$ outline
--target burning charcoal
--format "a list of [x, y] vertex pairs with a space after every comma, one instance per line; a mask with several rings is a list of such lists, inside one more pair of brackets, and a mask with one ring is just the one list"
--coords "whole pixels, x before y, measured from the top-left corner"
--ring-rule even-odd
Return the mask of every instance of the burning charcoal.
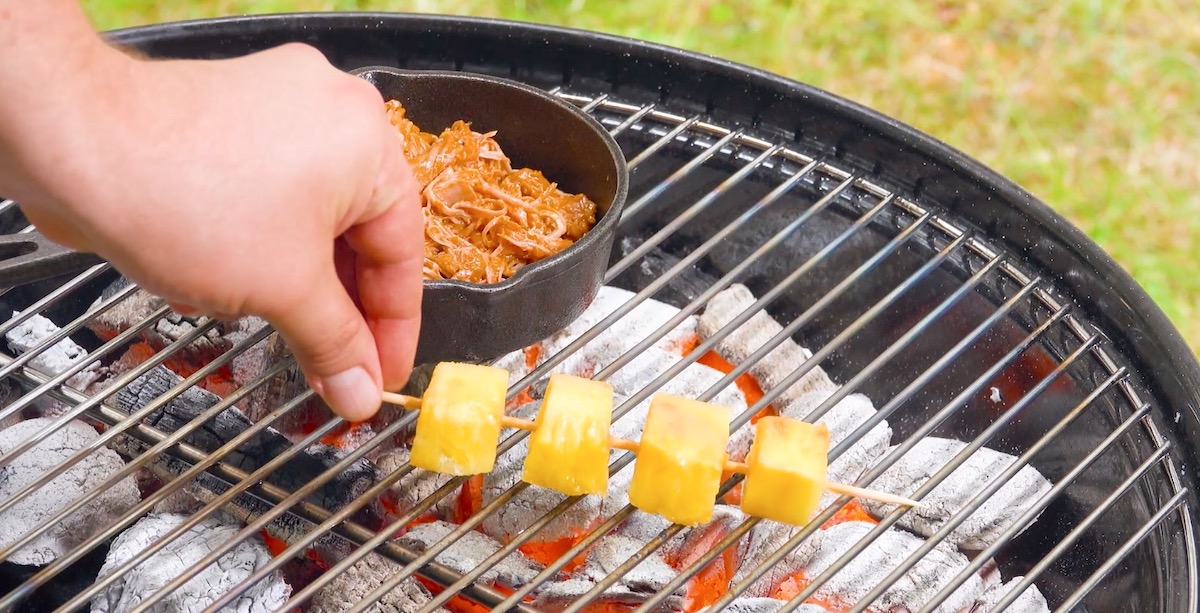
[[[885, 419], [869, 430], [853, 445], [844, 451], [828, 468], [828, 480], [841, 483], [853, 483], [888, 450], [892, 431]], [[829, 429], [831, 448], [840, 443], [877, 413], [869, 398], [862, 394], [850, 394], [843, 398], [815, 422], [824, 425]], [[794, 419], [804, 420], [823, 402], [833, 394], [833, 390], [822, 390], [805, 394], [780, 410], [780, 415]], [[825, 508], [834, 502], [838, 496], [827, 493], [822, 498], [819, 508]]]
[[[0, 409], [9, 407], [12, 402], [19, 398], [22, 394], [21, 388], [14, 382], [10, 379], [4, 379], [0, 381]], [[26, 416], [18, 412], [0, 420], [0, 431], [24, 420], [36, 416]]]
[[[921, 539], [902, 531], [888, 529], [818, 588], [812, 599], [845, 607], [852, 606], [872, 590], [903, 561], [925, 542]], [[886, 590], [872, 606], [873, 610], [905, 612], [919, 610], [952, 578], [967, 565], [967, 558], [948, 544], [940, 543]], [[872, 523], [855, 521], [838, 524], [813, 535], [814, 552], [803, 571], [805, 576], [814, 580], [831, 566], [874, 527]], [[969, 612], [983, 592], [982, 580], [977, 574], [972, 576], [934, 610], [943, 613]]]
[[[256, 422], [307, 390], [309, 386], [304, 374], [297, 366], [293, 365], [251, 392], [246, 402], [246, 415], [252, 421]], [[305, 434], [333, 418], [334, 414], [320, 398], [315, 395], [294, 408], [274, 423], [275, 428], [286, 434]], [[265, 341], [262, 361], [266, 369], [282, 360], [290, 358], [290, 351], [283, 339], [277, 333], [273, 333]]]
[[[923, 536], [930, 536], [935, 533], [998, 475], [1015, 461], [1016, 457], [986, 448], [980, 448], [922, 499], [919, 506], [911, 509], [899, 520], [898, 525]], [[968, 518], [947, 536], [947, 541], [968, 550], [977, 551], [989, 546], [1044, 494], [1053, 486], [1036, 469], [1027, 465], [1020, 470]], [[961, 441], [931, 437], [921, 441], [873, 482], [872, 488], [903, 496], [910, 496], [967, 445]], [[896, 506], [864, 501], [864, 505], [873, 516], [882, 517], [892, 512]]]
[[[676, 308], [649, 298], [639, 304], [568, 357], [554, 371], [589, 376], [603, 368], [639, 343], [680, 311]], [[603, 286], [591, 306], [578, 318], [564, 329], [543, 341], [539, 363], [561, 351], [600, 321], [632, 299], [634, 294], [611, 286]], [[695, 324], [694, 318], [687, 318], [655, 344], [661, 349], [670, 350], [692, 335]]]
[[[435, 561], [459, 573], [465, 574], [479, 568], [486, 559], [501, 548], [501, 544], [481, 533], [470, 531], [435, 557]], [[524, 586], [541, 571], [542, 567], [518, 551], [514, 551], [480, 576], [479, 581], [496, 584], [508, 588], [515, 589]], [[423, 552], [436, 545], [455, 529], [456, 525], [440, 520], [411, 527], [396, 543], [417, 552]]]
[[[125, 466], [124, 461], [114, 451], [101, 447], [85, 457], [69, 469], [0, 513], [0, 546], [8, 546], [23, 537], [46, 519], [62, 510]], [[10, 554], [6, 562], [38, 566], [48, 564], [109, 525], [141, 500], [134, 478], [129, 477], [98, 493], [90, 494], [90, 502], [51, 527], [25, 546]], [[98, 436], [97, 432], [85, 423], [73, 420], [9, 462], [0, 473], [0, 500], [6, 500], [93, 442]], [[0, 455], [8, 454], [54, 422], [48, 418], [38, 418], [19, 423], [0, 432]]]
[[[61, 374], [87, 357], [87, 351], [67, 337], [41, 352], [28, 363], [29, 367], [51, 376]], [[61, 330], [54, 322], [40, 315], [33, 315], [23, 323], [11, 329], [5, 336], [11, 349], [19, 356]], [[101, 367], [98, 361], [86, 367], [80, 372], [66, 381], [68, 385], [82, 391], [101, 376]]]
[[[371, 552], [337, 577], [314, 595], [308, 613], [341, 613], [352, 608], [403, 568], [385, 557]], [[413, 613], [422, 609], [432, 598], [431, 593], [416, 579], [408, 577], [366, 610], [370, 613]], [[448, 613], [446, 609], [439, 607], [435, 611], [439, 613]]]
[[[378, 481], [380, 473], [374, 465], [365, 459], [361, 459], [349, 468], [325, 483], [310, 497], [311, 501], [328, 509], [336, 509], [345, 506], [361, 495]], [[326, 445], [316, 444], [305, 449], [267, 477], [267, 481], [284, 488], [294, 490], [306, 485], [341, 459], [343, 451]], [[217, 396], [203, 389], [192, 387], [146, 417], [144, 423], [169, 433], [183, 427], [220, 400]], [[183, 381], [181, 377], [160, 366], [151, 370], [119, 391], [116, 397], [116, 406], [129, 414], [140, 410]], [[270, 428], [260, 431], [227, 455], [223, 461], [251, 473], [293, 445], [285, 436]], [[252, 422], [234, 406], [221, 412], [183, 439], [207, 452], [212, 452], [251, 426]], [[379, 523], [374, 504], [360, 512], [359, 518], [371, 525]]]
[[[428, 471], [418, 468], [413, 468], [390, 488], [394, 497], [393, 502], [396, 508], [391, 511], [398, 516], [410, 511], [421, 501], [430, 496], [440, 488], [453, 479], [452, 475]], [[398, 470], [409, 461], [409, 450], [405, 448], [399, 448], [388, 451], [377, 460], [377, 464], [382, 474], [390, 474]], [[443, 497], [426, 512], [433, 517], [440, 519], [450, 519], [456, 496], [452, 494]]]
[[[757, 567], [783, 547], [801, 529], [796, 527], [769, 520], [761, 520], [750, 531], [741, 543], [739, 554], [739, 566], [733, 577], [732, 583], [737, 584], [747, 578]], [[784, 580], [803, 569], [814, 552], [814, 539], [810, 537], [802, 542], [746, 589], [743, 595], [750, 597], [761, 597], [773, 594]]]
[[[731, 601], [722, 611], [729, 613], [777, 613], [787, 601], [764, 597], [750, 597], [742, 596]], [[814, 604], [805, 604], [801, 605], [793, 611], [797, 613], [828, 613], [826, 609]], [[711, 613], [710, 608], [701, 609], [701, 613]]]
[[[534, 605], [540, 609], [550, 611], [561, 611], [591, 589], [610, 574], [617, 571], [622, 578], [606, 590], [596, 600], [600, 603], [633, 606], [639, 605], [664, 588], [677, 574], [664, 558], [661, 548], [630, 569], [619, 568], [643, 548], [643, 542], [617, 534], [609, 534], [599, 540], [590, 550], [583, 565], [567, 580], [548, 583], [538, 590]], [[666, 598], [662, 608], [671, 611], [683, 611], [685, 592], [682, 588]]]
[[[262, 374], [272, 365], [266, 352], [266, 342], [259, 341], [232, 359], [229, 366], [234, 381], [240, 386], [246, 385]], [[224, 337], [234, 346], [260, 331], [268, 325], [266, 321], [258, 317], [248, 316], [239, 319], [231, 325], [235, 326]]]
[[[724, 377], [719, 371], [697, 363], [693, 363], [663, 385], [656, 393], [679, 396], [689, 398], [697, 398]], [[629, 439], [639, 440], [648, 414], [649, 406], [653, 396], [645, 399], [614, 422], [610, 431], [613, 436]], [[730, 384], [717, 393], [709, 402], [731, 408], [735, 416], [747, 410], [748, 406], [744, 395], [736, 385]], [[619, 406], [625, 400], [618, 395], [615, 406]]]
[[[143, 321], [167, 303], [162, 299], [139, 289], [116, 305], [101, 313], [88, 322], [87, 327], [103, 340], [108, 340]], [[142, 337], [156, 349], [161, 349], [181, 338], [207, 323], [208, 317], [193, 318], [170, 312], [153, 326], [142, 332]], [[192, 363], [201, 364], [216, 358], [232, 347], [231, 342], [221, 336], [229, 324], [222, 324], [212, 329], [183, 349], [184, 357]], [[94, 304], [94, 308], [130, 284], [128, 279], [120, 277], [104, 291]]]
[[[484, 533], [501, 542], [508, 542], [552, 510], [568, 496], [561, 493], [534, 485], [530, 485], [487, 517], [480, 526]], [[522, 548], [528, 555], [544, 563], [549, 561], [538, 551], [543, 548], [561, 551], [560, 545], [565, 544], [569, 547], [599, 520], [602, 498], [594, 495], [580, 497], [574, 504], [544, 527]], [[526, 438], [498, 457], [494, 469], [483, 477], [483, 505], [488, 505], [520, 481], [530, 440]], [[558, 556], [549, 553], [550, 560]]]
[[[1005, 609], [1008, 613], [1049, 613], [1050, 609], [1045, 598], [1035, 585], [1030, 585], [1024, 592]], [[1003, 598], [1023, 580], [1024, 576], [1018, 576], [1003, 584], [995, 586], [985, 592], [981, 598], [975, 610], [978, 613], [990, 613], [999, 602]]]
[[[235, 536], [242, 526], [213, 517], [208, 517], [174, 539], [161, 550], [126, 573], [92, 600], [92, 613], [115, 613], [130, 610], [155, 593], [164, 585], [192, 567], [204, 557]], [[194, 611], [203, 609], [272, 559], [269, 551], [258, 539], [250, 539], [240, 543], [153, 607], [152, 611]], [[187, 520], [187, 515], [155, 514], [141, 519], [115, 539], [98, 577], [105, 578], [126, 562]], [[255, 584], [222, 610], [243, 613], [268, 613], [279, 610], [293, 592], [277, 570]]]
[[[723, 338], [716, 347], [718, 353], [733, 364], [740, 364], [782, 330], [782, 326], [763, 311], [759, 311], [739, 327]], [[789, 338], [783, 341], [749, 369], [764, 391], [770, 392], [813, 354]], [[702, 338], [708, 339], [755, 302], [755, 298], [744, 285], [735, 284], [711, 298], [699, 320], [696, 330]], [[835, 385], [820, 366], [816, 366], [780, 395], [775, 402], [776, 406], [785, 406], [801, 395], [812, 391], [837, 389]]]

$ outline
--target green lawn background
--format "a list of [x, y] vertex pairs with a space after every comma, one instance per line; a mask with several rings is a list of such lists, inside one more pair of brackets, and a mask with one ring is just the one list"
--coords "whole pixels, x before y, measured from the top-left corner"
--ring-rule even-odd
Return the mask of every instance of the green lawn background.
[[1110, 0], [1027, 1], [835, 0], [654, 1], [518, 0], [377, 1], [325, 0], [211, 1], [83, 0], [98, 28], [106, 29], [173, 20], [253, 13], [322, 10], [378, 10], [500, 17], [594, 30], [649, 40], [727, 58], [799, 80], [862, 103], [938, 137], [1016, 181], [1068, 217], [1128, 269], [1180, 329], [1194, 351], [1200, 349], [1200, 6], [1193, 0], [1137, 2]]

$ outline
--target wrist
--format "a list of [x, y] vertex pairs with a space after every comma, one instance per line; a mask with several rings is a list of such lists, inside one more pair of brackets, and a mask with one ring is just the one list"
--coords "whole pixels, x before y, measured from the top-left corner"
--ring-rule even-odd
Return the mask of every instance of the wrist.
[[120, 142], [112, 137], [119, 135], [123, 121], [119, 96], [122, 89], [131, 79], [138, 61], [113, 48], [89, 29], [64, 34], [63, 40], [47, 42], [44, 57], [14, 74], [10, 66], [7, 73], [16, 93], [0, 103], [0, 195], [16, 199], [25, 210], [36, 209], [40, 215], [73, 220], [87, 204], [88, 194], [102, 172], [100, 166]]

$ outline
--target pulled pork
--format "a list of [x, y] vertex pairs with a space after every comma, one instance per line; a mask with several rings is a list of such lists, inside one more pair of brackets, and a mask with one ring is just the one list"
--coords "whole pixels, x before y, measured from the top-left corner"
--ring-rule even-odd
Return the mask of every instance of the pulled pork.
[[596, 205], [584, 195], [566, 194], [539, 171], [526, 168], [514, 169], [495, 139], [495, 132], [475, 133], [466, 122], [458, 121], [438, 135], [424, 132], [405, 116], [405, 108], [396, 100], [386, 102], [390, 120], [400, 136], [422, 194], [425, 231], [424, 278], [429, 279], [453, 279], [476, 283], [496, 283], [513, 276], [521, 267], [560, 252], [581, 238], [596, 222]]

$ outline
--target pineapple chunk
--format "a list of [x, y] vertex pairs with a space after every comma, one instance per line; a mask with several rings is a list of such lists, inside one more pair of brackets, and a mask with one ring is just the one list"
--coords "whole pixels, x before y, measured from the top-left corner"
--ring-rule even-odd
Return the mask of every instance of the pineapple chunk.
[[797, 526], [804, 525], [811, 519], [819, 504], [827, 476], [827, 457], [829, 446], [829, 435], [826, 427], [781, 417], [767, 416], [757, 420], [754, 442], [745, 462], [748, 467], [742, 493], [741, 508], [747, 514]]
[[523, 480], [531, 484], [555, 490], [569, 496], [606, 493], [608, 485], [609, 435], [613, 406], [613, 390], [611, 385], [605, 382], [561, 374], [554, 374], [550, 378], [536, 422], [536, 427], [530, 437], [529, 448], [524, 467]]
[[436, 365], [423, 398], [410, 455], [410, 464], [417, 468], [458, 476], [486, 473], [494, 467], [508, 383], [508, 372], [500, 368], [448, 362]]
[[660, 515], [677, 524], [692, 526], [711, 521], [725, 462], [731, 412], [727, 407], [658, 393], [652, 400], [646, 420], [629, 491], [630, 504], [644, 511]]

